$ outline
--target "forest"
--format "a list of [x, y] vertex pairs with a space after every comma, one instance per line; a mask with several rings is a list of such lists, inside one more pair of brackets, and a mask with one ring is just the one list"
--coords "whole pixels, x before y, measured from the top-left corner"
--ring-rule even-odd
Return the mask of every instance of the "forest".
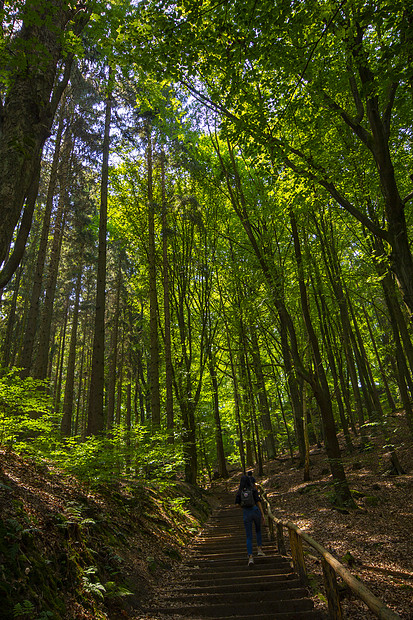
[[328, 461], [334, 504], [341, 509], [356, 507], [342, 462], [342, 453], [368, 452], [374, 447], [389, 455], [392, 474], [407, 473], [400, 451], [413, 436], [413, 303], [412, 214], [413, 8], [407, 0], [233, 0], [226, 2], [207, 0], [4, 0], [0, 5], [0, 445], [19, 454], [49, 462], [91, 484], [134, 478], [149, 481], [175, 479], [201, 486], [253, 465], [261, 475], [266, 462], [284, 454], [294, 458], [304, 480], [310, 480], [310, 445], [322, 446]]
[[[277, 501], [278, 514], [311, 529], [351, 560], [357, 544], [372, 565], [383, 548], [394, 593], [385, 585], [380, 591], [400, 614], [411, 589], [407, 531], [413, 440], [413, 215], [412, 113], [413, 109], [413, 6], [406, 0], [3, 0], [0, 4], [0, 552], [0, 596], [6, 601], [8, 618], [61, 618], [69, 607], [73, 618], [124, 618], [126, 609], [103, 613], [103, 598], [137, 597], [152, 573], [178, 559], [187, 541], [207, 517], [203, 492], [251, 468]], [[380, 491], [380, 499], [366, 497], [367, 486]], [[377, 506], [367, 519], [359, 504]]]
[[412, 434], [413, 350], [411, 335], [413, 268], [410, 244], [412, 185], [411, 141], [412, 83], [412, 13], [405, 2], [291, 3], [130, 2], [5, 2], [2, 10], [1, 191], [1, 442], [17, 450], [47, 456], [76, 473], [110, 477], [133, 473], [151, 477], [183, 471], [187, 483], [227, 474], [228, 463], [261, 464], [281, 451], [297, 451], [303, 467], [310, 442], [325, 443], [338, 504], [352, 501], [341, 463], [337, 434], [342, 431], [349, 451], [357, 444], [368, 450], [370, 436], [380, 434], [398, 474], [404, 470], [392, 441], [392, 413], [402, 408]]

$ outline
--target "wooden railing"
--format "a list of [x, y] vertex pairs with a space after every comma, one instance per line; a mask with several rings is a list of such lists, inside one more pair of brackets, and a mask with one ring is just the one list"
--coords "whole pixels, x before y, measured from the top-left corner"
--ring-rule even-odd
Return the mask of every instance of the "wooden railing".
[[307, 586], [307, 575], [303, 547], [303, 541], [316, 550], [321, 557], [322, 567], [330, 620], [342, 620], [343, 618], [337, 584], [337, 576], [338, 574], [356, 596], [363, 601], [374, 614], [381, 620], [400, 620], [400, 616], [391, 610], [357, 579], [332, 555], [328, 551], [291, 521], [284, 522], [274, 516], [265, 490], [261, 485], [257, 485], [260, 491], [262, 501], [264, 505], [271, 539], [277, 539], [278, 550], [282, 555], [286, 555], [286, 550], [284, 536], [284, 527], [288, 530], [291, 552], [294, 568], [303, 584]]

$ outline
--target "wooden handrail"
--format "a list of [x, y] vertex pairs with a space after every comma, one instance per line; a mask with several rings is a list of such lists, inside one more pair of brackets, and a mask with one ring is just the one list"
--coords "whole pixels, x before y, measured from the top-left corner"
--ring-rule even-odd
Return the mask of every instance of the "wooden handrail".
[[[400, 616], [394, 612], [381, 601], [361, 582], [357, 579], [330, 553], [321, 545], [292, 522], [279, 520], [274, 516], [264, 488], [258, 484], [262, 500], [265, 506], [271, 538], [274, 538], [274, 523], [277, 528], [277, 534], [278, 546], [280, 553], [285, 553], [284, 541], [280, 541], [280, 531], [282, 539], [282, 527], [287, 528], [292, 542], [292, 554], [294, 566], [300, 577], [301, 581], [306, 582], [304, 559], [300, 546], [297, 547], [297, 539], [306, 543], [318, 552], [323, 557], [323, 570], [329, 609], [329, 617], [333, 620], [338, 620], [342, 618], [341, 608], [335, 580], [335, 574], [339, 575], [357, 597], [363, 601], [380, 620], [400, 620]], [[329, 566], [333, 569], [334, 575], [330, 575]], [[294, 537], [290, 536], [293, 531]]]

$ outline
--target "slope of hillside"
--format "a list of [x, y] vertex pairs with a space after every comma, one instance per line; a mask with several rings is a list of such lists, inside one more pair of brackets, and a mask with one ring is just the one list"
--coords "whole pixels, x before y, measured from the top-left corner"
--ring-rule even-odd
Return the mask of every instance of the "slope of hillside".
[[[332, 483], [325, 452], [321, 449], [314, 448], [311, 452], [311, 480], [303, 483], [303, 470], [298, 470], [288, 457], [277, 459], [265, 467], [265, 475], [261, 481], [268, 490], [269, 498], [275, 514], [280, 519], [293, 521], [334, 555], [344, 564], [377, 596], [405, 620], [413, 620], [413, 443], [403, 415], [395, 414], [393, 418], [393, 439], [400, 461], [407, 473], [400, 476], [393, 475], [389, 452], [380, 437], [372, 437], [373, 450], [365, 452], [358, 450], [348, 454], [343, 445], [342, 455], [349, 484], [358, 505], [358, 510], [337, 510], [331, 502]], [[374, 617], [362, 603], [358, 603], [348, 589], [343, 586], [343, 608], [348, 619], [366, 620]], [[321, 564], [315, 553], [306, 549], [307, 564], [316, 598], [320, 598], [324, 606], [321, 571]]]
[[[179, 563], [189, 550], [191, 539], [200, 529], [218, 500], [216, 491], [200, 491], [182, 483], [168, 484], [151, 488], [136, 481], [123, 482], [116, 486], [91, 489], [56, 469], [49, 463], [37, 464], [14, 453], [0, 449], [0, 606], [2, 619], [59, 620], [78, 620], [139, 618], [139, 610], [152, 591], [179, 576]], [[377, 437], [373, 438], [374, 450], [348, 453], [343, 449], [343, 460], [350, 485], [359, 506], [358, 510], [337, 510], [331, 502], [331, 479], [324, 451], [318, 447], [311, 450], [311, 480], [303, 483], [303, 470], [297, 468], [297, 463], [282, 455], [265, 465], [265, 474], [259, 481], [266, 487], [275, 515], [282, 519], [293, 521], [328, 549], [404, 620], [413, 620], [413, 552], [412, 535], [413, 445], [402, 415], [394, 418], [394, 437], [400, 461], [408, 473], [402, 476], [391, 475], [389, 456]], [[326, 608], [322, 584], [320, 559], [307, 548], [306, 556], [313, 598], [320, 610]], [[343, 587], [343, 608], [348, 619], [365, 620], [374, 616]], [[231, 479], [223, 488], [235, 488], [240, 473], [233, 470]]]
[[207, 495], [182, 483], [168, 485], [159, 490], [131, 481], [112, 488], [89, 489], [73, 478], [69, 478], [49, 464], [38, 465], [11, 452], [0, 450], [0, 607], [2, 620], [27, 618], [31, 620], [123, 618], [131, 617], [160, 574], [179, 561], [182, 549], [209, 514]]

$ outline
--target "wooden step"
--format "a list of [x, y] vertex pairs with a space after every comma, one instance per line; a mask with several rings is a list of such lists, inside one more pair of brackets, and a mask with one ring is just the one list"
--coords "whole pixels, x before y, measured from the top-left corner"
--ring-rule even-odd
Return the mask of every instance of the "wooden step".
[[290, 567], [289, 573], [283, 568], [262, 567], [261, 570], [256, 563], [252, 567], [248, 567], [245, 559], [245, 565], [240, 566], [240, 568], [229, 573], [218, 572], [209, 570], [205, 571], [201, 571], [185, 570], [182, 574], [182, 578], [196, 582], [204, 582], [205, 580], [209, 581], [213, 579], [223, 582], [223, 580], [232, 580], [236, 579], [247, 582], [253, 579], [254, 575], [258, 576], [259, 579], [268, 578], [275, 579], [280, 577], [285, 578], [287, 574], [293, 574], [295, 578], [296, 576]]
[[[247, 560], [247, 554], [245, 549], [237, 553], [225, 554], [215, 554], [189, 557], [186, 561], [187, 566], [191, 566], [196, 565], [200, 567], [211, 567], [213, 566], [219, 570], [231, 569], [231, 567], [238, 567], [243, 560]], [[254, 553], [254, 562], [262, 566], [269, 564], [275, 567], [289, 567], [290, 563], [287, 559], [277, 555], [258, 556]]]
[[239, 595], [239, 601], [235, 602], [230, 605], [225, 603], [209, 603], [207, 598], [203, 603], [188, 605], [171, 604], [164, 607], [161, 605], [157, 605], [157, 612], [161, 614], [178, 614], [183, 615], [192, 619], [197, 618], [218, 618], [222, 619], [243, 616], [254, 618], [258, 614], [262, 613], [273, 614], [273, 617], [280, 613], [305, 612], [313, 611], [314, 607], [313, 603], [310, 599], [306, 598], [283, 600], [269, 600], [261, 599], [258, 601], [252, 601], [246, 600], [248, 594], [244, 593], [243, 596]]
[[181, 591], [175, 591], [167, 596], [168, 602], [179, 602], [186, 605], [191, 605], [193, 601], [200, 602], [204, 605], [208, 605], [215, 604], [232, 606], [237, 605], [247, 597], [249, 603], [255, 602], [259, 603], [263, 601], [272, 602], [296, 600], [304, 598], [308, 595], [304, 587], [282, 589], [278, 588], [272, 588], [262, 589], [259, 585], [256, 590], [245, 593], [239, 590], [238, 592], [214, 591], [214, 589], [210, 591], [202, 590], [194, 595], [193, 591], [189, 588], [188, 592], [184, 587]]
[[[222, 620], [299, 620], [323, 620], [323, 616], [316, 610], [304, 610], [306, 611], [282, 612], [276, 614], [272, 613], [256, 613], [252, 616], [250, 615], [224, 616]], [[173, 614], [173, 620], [203, 620], [204, 616], [197, 615], [191, 616], [177, 614]], [[144, 616], [148, 620], [158, 620], [162, 614], [154, 614], [156, 615]], [[167, 616], [162, 615], [162, 620]]]
[[180, 569], [178, 577], [158, 593], [145, 617], [155, 620], [159, 617], [163, 620], [169, 617], [175, 620], [199, 620], [208, 618], [242, 620], [321, 620], [321, 614], [315, 610], [313, 602], [293, 571], [290, 560], [278, 553], [275, 543], [267, 539], [267, 530], [263, 528], [263, 543], [264, 557], [257, 557], [254, 531], [254, 565], [247, 566], [246, 542], [241, 510], [233, 505], [234, 495], [223, 496], [226, 507], [214, 513], [203, 530], [193, 542], [190, 553]]
[[[234, 593], [238, 593], [243, 590], [243, 587], [238, 580], [233, 579], [231, 583], [221, 583], [221, 581], [209, 582], [196, 585], [190, 585], [180, 584], [175, 590], [178, 592], [182, 590], [186, 594], [191, 594]], [[272, 575], [270, 579], [263, 581], [261, 576], [255, 581], [254, 591], [270, 591], [274, 590], [274, 579]], [[283, 590], [290, 589], [297, 589], [302, 586], [297, 578], [284, 579], [277, 581], [277, 589], [279, 588]]]

